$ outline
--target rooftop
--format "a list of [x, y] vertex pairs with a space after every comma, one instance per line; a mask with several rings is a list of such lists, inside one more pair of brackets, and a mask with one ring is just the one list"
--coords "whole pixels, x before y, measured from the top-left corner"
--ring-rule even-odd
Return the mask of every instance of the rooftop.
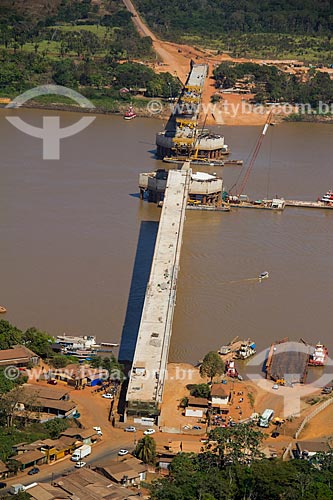
[[188, 399], [188, 406], [199, 406], [206, 407], [208, 406], [208, 402], [207, 398], [202, 398], [190, 396]]
[[29, 464], [38, 460], [45, 457], [45, 454], [38, 450], [31, 450], [33, 451], [28, 451], [12, 457], [10, 457], [10, 460], [14, 460], [21, 463], [23, 465]]
[[147, 467], [145, 464], [141, 463], [140, 467], [133, 464], [129, 461], [124, 460], [119, 462], [114, 461], [110, 461], [109, 464], [98, 468], [104, 475], [108, 475], [112, 479], [119, 483], [123, 480], [124, 476], [125, 476], [130, 480], [140, 477], [140, 473], [147, 471]]
[[76, 500], [98, 500], [102, 499], [111, 500], [133, 500], [143, 498], [130, 490], [115, 484], [104, 476], [88, 468], [82, 468], [56, 481], [57, 488], [59, 492], [63, 491], [70, 495], [70, 498], [76, 497]]
[[17, 345], [9, 349], [0, 350], [0, 364], [10, 360], [12, 363], [18, 362], [22, 362], [29, 361], [31, 358], [36, 357], [38, 358], [38, 355], [26, 347], [22, 345]]
[[61, 436], [73, 437], [78, 436], [84, 439], [90, 437], [94, 435], [96, 435], [96, 431], [92, 429], [85, 429], [73, 428], [69, 428], [67, 429], [61, 433]]
[[224, 398], [228, 396], [229, 394], [226, 390], [225, 385], [223, 384], [213, 384], [211, 387], [211, 397], [222, 397]]
[[68, 389], [51, 388], [43, 386], [38, 386], [33, 385], [25, 384], [23, 386], [28, 397], [36, 397], [45, 399], [56, 400], [61, 400], [68, 396]]

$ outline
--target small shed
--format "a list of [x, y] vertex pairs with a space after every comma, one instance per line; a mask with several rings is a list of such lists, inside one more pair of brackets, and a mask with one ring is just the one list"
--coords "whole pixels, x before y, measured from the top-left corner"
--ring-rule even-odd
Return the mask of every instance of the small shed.
[[208, 400], [205, 398], [203, 398], [189, 397], [188, 402], [188, 406], [185, 410], [185, 416], [188, 417], [193, 417], [202, 418], [204, 414], [208, 407]]

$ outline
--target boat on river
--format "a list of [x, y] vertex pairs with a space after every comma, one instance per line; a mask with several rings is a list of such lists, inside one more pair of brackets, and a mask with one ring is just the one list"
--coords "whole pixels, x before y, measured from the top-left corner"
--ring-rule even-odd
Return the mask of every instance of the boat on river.
[[314, 366], [324, 366], [326, 363], [328, 355], [328, 349], [320, 342], [318, 342], [315, 347], [314, 350], [309, 359], [309, 365]]
[[330, 190], [326, 192], [319, 201], [326, 203], [333, 204], [333, 191], [331, 190]]
[[135, 118], [137, 116], [132, 105], [131, 104], [126, 112], [125, 111], [124, 118], [126, 120], [131, 120]]
[[7, 310], [4, 306], [0, 306], [0, 314], [3, 314], [7, 312]]

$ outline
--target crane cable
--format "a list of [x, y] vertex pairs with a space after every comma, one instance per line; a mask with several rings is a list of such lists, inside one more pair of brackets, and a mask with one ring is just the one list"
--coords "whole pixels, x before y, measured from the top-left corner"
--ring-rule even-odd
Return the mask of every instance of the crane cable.
[[246, 171], [242, 182], [239, 191], [238, 196], [242, 194], [244, 190], [248, 180], [258, 154], [265, 135], [266, 135], [267, 130], [271, 120], [273, 112], [272, 113], [272, 109], [269, 113], [265, 123], [264, 127], [260, 136], [258, 140], [248, 167]]

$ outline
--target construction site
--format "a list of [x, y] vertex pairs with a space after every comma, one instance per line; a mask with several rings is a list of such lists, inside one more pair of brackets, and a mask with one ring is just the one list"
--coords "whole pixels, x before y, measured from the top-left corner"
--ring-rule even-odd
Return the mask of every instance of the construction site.
[[159, 132], [156, 136], [157, 156], [159, 159], [184, 161], [187, 160], [219, 160], [225, 155], [229, 153], [229, 147], [225, 144], [223, 136], [209, 132], [204, 126], [200, 130], [198, 127], [198, 121], [200, 112], [203, 89], [208, 73], [208, 64], [195, 64], [191, 61], [191, 69], [186, 82], [179, 98], [163, 132]]

